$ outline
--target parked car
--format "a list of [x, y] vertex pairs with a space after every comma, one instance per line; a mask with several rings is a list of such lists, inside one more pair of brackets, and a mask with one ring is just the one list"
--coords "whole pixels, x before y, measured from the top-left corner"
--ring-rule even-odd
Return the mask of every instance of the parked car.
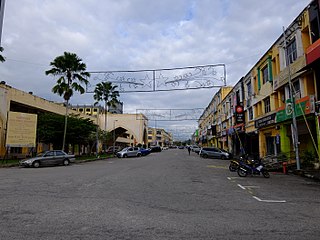
[[36, 157], [32, 158], [24, 159], [19, 162], [20, 166], [30, 167], [34, 167], [37, 168], [41, 166], [44, 166], [61, 165], [67, 166], [71, 163], [75, 162], [75, 155], [72, 155], [68, 154], [61, 150], [50, 150], [52, 151], [47, 151], [39, 153]]
[[118, 152], [116, 154], [118, 158], [136, 157], [138, 157], [142, 156], [142, 154], [139, 147], [127, 147]]
[[155, 146], [151, 147], [151, 152], [161, 152], [162, 150], [160, 146]]
[[145, 156], [151, 153], [151, 149], [140, 148], [140, 149], [142, 156]]
[[179, 149], [184, 149], [186, 147], [184, 146], [178, 146]]
[[200, 157], [207, 158], [209, 157], [214, 158], [226, 159], [230, 159], [232, 158], [232, 154], [224, 150], [218, 148], [212, 147], [206, 147], [201, 149], [199, 153]]
[[122, 149], [118, 146], [114, 146], [116, 147], [110, 146], [112, 147], [109, 147], [106, 151], [107, 154], [110, 154], [115, 153], [121, 150]]
[[191, 151], [197, 153], [199, 153], [201, 149], [199, 146], [195, 145], [191, 146]]

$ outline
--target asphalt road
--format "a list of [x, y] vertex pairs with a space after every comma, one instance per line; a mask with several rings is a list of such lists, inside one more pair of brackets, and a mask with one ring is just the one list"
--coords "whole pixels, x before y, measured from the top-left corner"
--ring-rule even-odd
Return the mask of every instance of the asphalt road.
[[229, 160], [203, 159], [194, 153], [189, 156], [187, 150], [172, 149], [140, 158], [102, 160], [63, 167], [31, 168], [12, 168], [0, 169], [0, 240], [23, 239], [129, 239], [277, 239], [320, 239], [320, 184], [311, 180], [292, 175], [272, 174], [270, 180], [260, 176], [241, 178], [227, 169]]

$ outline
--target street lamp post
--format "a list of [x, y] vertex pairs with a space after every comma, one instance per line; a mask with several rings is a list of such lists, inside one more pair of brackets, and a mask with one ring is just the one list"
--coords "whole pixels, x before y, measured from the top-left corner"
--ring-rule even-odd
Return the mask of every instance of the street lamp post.
[[115, 153], [115, 140], [116, 142], [115, 133], [115, 122], [119, 121], [118, 120], [114, 120], [113, 125], [113, 153]]

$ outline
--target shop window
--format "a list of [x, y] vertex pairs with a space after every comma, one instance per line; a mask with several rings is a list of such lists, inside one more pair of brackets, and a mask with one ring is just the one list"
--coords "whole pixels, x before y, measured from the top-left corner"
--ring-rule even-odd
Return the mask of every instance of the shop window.
[[266, 147], [267, 147], [266, 151], [267, 155], [271, 155], [275, 154], [275, 138], [271, 136], [266, 136]]

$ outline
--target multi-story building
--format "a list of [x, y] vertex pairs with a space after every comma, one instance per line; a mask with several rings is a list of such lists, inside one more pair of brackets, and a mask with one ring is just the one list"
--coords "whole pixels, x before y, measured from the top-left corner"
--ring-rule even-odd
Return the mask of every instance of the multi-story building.
[[173, 141], [173, 139], [172, 134], [168, 132], [164, 129], [160, 128], [150, 128], [149, 126], [148, 131], [148, 146], [162, 146], [160, 147], [168, 146], [172, 145]]
[[[36, 96], [32, 92], [27, 93], [23, 91], [13, 88], [2, 81], [0, 84], [0, 156], [4, 156], [8, 151], [6, 150], [10, 149], [9, 156], [24, 157], [30, 154], [31, 148], [35, 149], [36, 127], [36, 117], [39, 112], [50, 112], [65, 116], [66, 110], [64, 104], [52, 102]], [[99, 108], [93, 107], [86, 107], [81, 111], [70, 109], [69, 114], [79, 115], [84, 118], [90, 118], [94, 123], [98, 124], [100, 129], [105, 130], [111, 133], [118, 145], [140, 145], [147, 144], [148, 140], [147, 133], [148, 120], [143, 114], [115, 114], [109, 113], [106, 115], [103, 113], [97, 115]], [[15, 127], [14, 137], [16, 141], [8, 143], [8, 126]], [[27, 122], [22, 123], [24, 127], [20, 127], [18, 120], [23, 116], [31, 116], [33, 120], [28, 120], [29, 127], [27, 127]], [[20, 114], [22, 116], [17, 116], [14, 120], [8, 117], [12, 112]], [[41, 144], [37, 144], [37, 152], [48, 149], [42, 148]], [[29, 134], [33, 135], [32, 143], [26, 142]], [[113, 145], [114, 141], [110, 141], [107, 145]], [[100, 142], [99, 150], [101, 150], [102, 144]]]
[[199, 125], [198, 133], [199, 145], [204, 146], [217, 146], [221, 147], [226, 139], [226, 135], [224, 135], [223, 130], [224, 126], [221, 124], [224, 120], [224, 116], [222, 108], [221, 103], [225, 98], [228, 93], [232, 90], [232, 87], [228, 86], [224, 87], [221, 87], [213, 97], [211, 101], [204, 111], [200, 117], [198, 121], [198, 127]]
[[[295, 160], [295, 150], [299, 149], [301, 157], [306, 150], [319, 156], [320, 148], [319, 114], [320, 72], [320, 9], [318, 0], [313, 0], [283, 32], [270, 48], [266, 51], [248, 73], [237, 82], [230, 92], [220, 99], [215, 95], [199, 120], [200, 139], [205, 140], [209, 123], [216, 127], [216, 132], [210, 142], [215, 142], [217, 146], [230, 151], [236, 155], [244, 152], [256, 156], [260, 156], [285, 154], [290, 159]], [[214, 114], [208, 114], [214, 108]], [[298, 141], [295, 140], [294, 135], [297, 135]]]

